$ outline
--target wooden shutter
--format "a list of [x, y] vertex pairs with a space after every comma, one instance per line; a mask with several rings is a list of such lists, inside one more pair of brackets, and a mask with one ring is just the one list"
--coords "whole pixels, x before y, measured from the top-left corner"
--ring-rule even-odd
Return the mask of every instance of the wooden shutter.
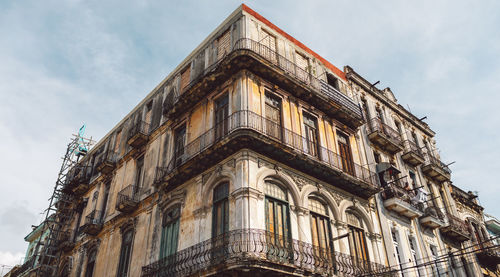
[[230, 52], [231, 48], [231, 43], [230, 30], [228, 30], [220, 36], [217, 40], [217, 60], [219, 60], [225, 56], [226, 54]]
[[189, 84], [190, 80], [190, 65], [189, 65], [182, 71], [181, 75], [180, 88], [181, 93], [183, 93], [185, 89]]
[[274, 36], [263, 30], [261, 32], [261, 38], [260, 43], [266, 47], [263, 48], [262, 55], [263, 53], [266, 57], [266, 58], [272, 61], [276, 61], [276, 53], [277, 55], [276, 46], [276, 39]]

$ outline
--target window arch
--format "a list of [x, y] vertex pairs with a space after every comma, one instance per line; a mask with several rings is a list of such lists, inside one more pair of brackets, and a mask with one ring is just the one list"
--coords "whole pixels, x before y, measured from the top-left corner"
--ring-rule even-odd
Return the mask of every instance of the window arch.
[[268, 179], [269, 180], [265, 180], [265, 203], [266, 225], [266, 230], [268, 233], [268, 242], [278, 246], [278, 247], [289, 248], [291, 244], [290, 243], [291, 236], [290, 231], [289, 205], [288, 203], [287, 192], [277, 181]]
[[120, 254], [118, 271], [117, 276], [127, 276], [130, 262], [130, 258], [132, 250], [133, 234], [133, 229], [132, 229], [125, 231], [122, 235], [122, 242]]
[[218, 236], [228, 231], [229, 227], [229, 203], [228, 199], [229, 193], [229, 182], [223, 182], [215, 187], [213, 190], [213, 200], [212, 223], [212, 237]]
[[315, 247], [315, 254], [321, 257], [329, 256], [329, 255], [333, 249], [333, 243], [328, 210], [326, 205], [319, 199], [315, 197], [310, 197], [308, 200], [309, 205], [311, 228], [311, 233], [312, 243]]
[[85, 277], [93, 277], [94, 273], [95, 263], [96, 259], [97, 251], [94, 247], [89, 253], [86, 268], [85, 273]]
[[347, 210], [346, 213], [347, 223], [348, 227], [348, 231], [349, 247], [351, 255], [356, 261], [368, 261], [369, 259], [367, 248], [366, 238], [363, 223], [359, 216], [355, 212], [351, 210]]
[[160, 247], [160, 259], [167, 257], [174, 254], [177, 250], [178, 240], [179, 227], [180, 223], [180, 206], [175, 206], [164, 213], [162, 221], [162, 227]]

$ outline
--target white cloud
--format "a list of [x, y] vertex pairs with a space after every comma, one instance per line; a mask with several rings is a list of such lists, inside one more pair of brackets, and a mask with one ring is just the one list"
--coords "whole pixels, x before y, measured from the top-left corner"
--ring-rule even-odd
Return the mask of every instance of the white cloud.
[[18, 265], [23, 263], [24, 254], [20, 252], [16, 253], [12, 253], [7, 251], [0, 251], [0, 276], [2, 276], [8, 272], [13, 266]]

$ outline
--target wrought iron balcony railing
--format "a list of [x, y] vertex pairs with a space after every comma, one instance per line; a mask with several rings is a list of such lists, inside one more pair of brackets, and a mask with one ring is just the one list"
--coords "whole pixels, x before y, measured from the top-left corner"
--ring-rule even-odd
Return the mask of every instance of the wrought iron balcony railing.
[[491, 266], [495, 269], [500, 263], [500, 245], [495, 244], [490, 240], [486, 241], [478, 242], [476, 246], [475, 247], [477, 258], [484, 264]]
[[381, 195], [384, 201], [384, 205], [387, 209], [392, 210], [409, 218], [420, 217], [423, 213], [423, 203], [419, 203], [415, 198], [416, 194], [414, 190], [410, 189], [406, 182], [405, 183], [406, 178], [402, 178], [389, 183], [388, 183]]
[[161, 183], [172, 173], [179, 167], [220, 141], [222, 141], [240, 131], [251, 131], [279, 143], [280, 147], [288, 147], [294, 150], [293, 152], [305, 155], [307, 158], [325, 165], [329, 167], [342, 172], [351, 177], [364, 183], [372, 189], [378, 189], [376, 175], [367, 168], [357, 164], [320, 145], [314, 141], [283, 127], [282, 126], [251, 111], [243, 110], [234, 113], [198, 137], [194, 139], [176, 152], [166, 167], [158, 167], [155, 179], [156, 183]]
[[422, 150], [415, 142], [409, 140], [405, 140], [407, 141], [404, 141], [405, 149], [403, 155], [401, 156], [403, 160], [413, 166], [416, 166], [424, 163], [425, 159], [425, 156]]
[[376, 143], [379, 147], [391, 153], [396, 153], [403, 150], [403, 142], [399, 133], [397, 130], [395, 130], [383, 122], [377, 117], [370, 120], [367, 126], [368, 130], [367, 129], [368, 137], [372, 143]]
[[426, 162], [422, 168], [423, 173], [436, 180], [441, 182], [450, 180], [451, 176], [451, 171], [447, 165], [440, 161], [440, 160], [429, 153], [427, 153]]
[[341, 112], [357, 121], [356, 125], [358, 126], [362, 124], [363, 119], [360, 107], [351, 99], [324, 81], [319, 79], [292, 61], [279, 54], [267, 46], [251, 39], [243, 38], [235, 42], [231, 51], [222, 55], [210, 65], [200, 72], [194, 73], [188, 85], [183, 88], [183, 93], [179, 93], [178, 89], [173, 89], [167, 96], [164, 102], [164, 112], [169, 113], [173, 108], [181, 97], [204, 77], [216, 70], [220, 63], [227, 57], [238, 51], [246, 51], [255, 55], [263, 59], [271, 65], [279, 69], [283, 74], [306, 86], [318, 95], [329, 101], [333, 102]]
[[80, 231], [90, 235], [95, 235], [100, 232], [101, 228], [102, 228], [103, 222], [102, 212], [97, 210], [94, 210], [88, 214], [85, 218], [84, 224], [80, 227]]
[[118, 193], [116, 205], [116, 209], [122, 212], [130, 212], [134, 210], [137, 206], [139, 202], [140, 190], [139, 186], [133, 185], [129, 185]]
[[441, 228], [441, 232], [450, 237], [456, 239], [456, 240], [461, 242], [463, 241], [470, 240], [471, 236], [469, 228], [466, 222], [457, 217], [453, 215], [448, 213], [447, 216], [448, 222], [448, 226]]
[[288, 270], [292, 271], [299, 269], [309, 273], [332, 276], [354, 276], [376, 274], [380, 274], [384, 276], [395, 276], [389, 267], [328, 249], [318, 247], [311, 244], [277, 235], [263, 230], [253, 229], [244, 229], [231, 231], [187, 248], [142, 268], [142, 277], [188, 276], [196, 274], [202, 271], [206, 273], [213, 271], [221, 272], [228, 268], [237, 271], [239, 267], [244, 270], [253, 266], [260, 267], [264, 266], [272, 273], [273, 268], [281, 272]]
[[144, 121], [139, 121], [132, 125], [128, 132], [127, 139], [128, 144], [132, 146], [133, 147], [139, 147], [143, 145], [147, 142], [150, 130], [150, 124]]
[[428, 207], [424, 209], [424, 214], [420, 219], [420, 223], [425, 226], [433, 229], [436, 228], [441, 227], [445, 225], [445, 216], [443, 212], [438, 208], [433, 206], [428, 206]]
[[108, 151], [98, 156], [96, 164], [97, 170], [98, 171], [102, 173], [100, 174], [108, 174], [113, 171], [114, 168], [119, 159], [119, 157], [118, 153], [112, 151]]

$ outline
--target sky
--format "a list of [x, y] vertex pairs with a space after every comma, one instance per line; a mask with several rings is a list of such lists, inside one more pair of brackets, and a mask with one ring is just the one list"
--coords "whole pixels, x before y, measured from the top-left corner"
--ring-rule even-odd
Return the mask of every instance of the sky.
[[[199, 1], [29, 1], [0, 1], [0, 146], [0, 276], [4, 265], [19, 264], [27, 247], [23, 237], [43, 219], [41, 212], [47, 207], [67, 143], [84, 122], [87, 126], [87, 135], [99, 140], [134, 107], [242, 2], [225, 0]], [[479, 5], [477, 1], [248, 1], [244, 3], [341, 69], [347, 64], [372, 83], [380, 80], [379, 89], [390, 87], [400, 104], [408, 108], [418, 117], [427, 116], [426, 121], [436, 133], [437, 146], [445, 163], [456, 162], [451, 166], [453, 182], [465, 190], [477, 191], [486, 212], [500, 218], [500, 188], [495, 176], [500, 170], [499, 156], [500, 120], [497, 109], [500, 98], [500, 1], [483, 0]]]

